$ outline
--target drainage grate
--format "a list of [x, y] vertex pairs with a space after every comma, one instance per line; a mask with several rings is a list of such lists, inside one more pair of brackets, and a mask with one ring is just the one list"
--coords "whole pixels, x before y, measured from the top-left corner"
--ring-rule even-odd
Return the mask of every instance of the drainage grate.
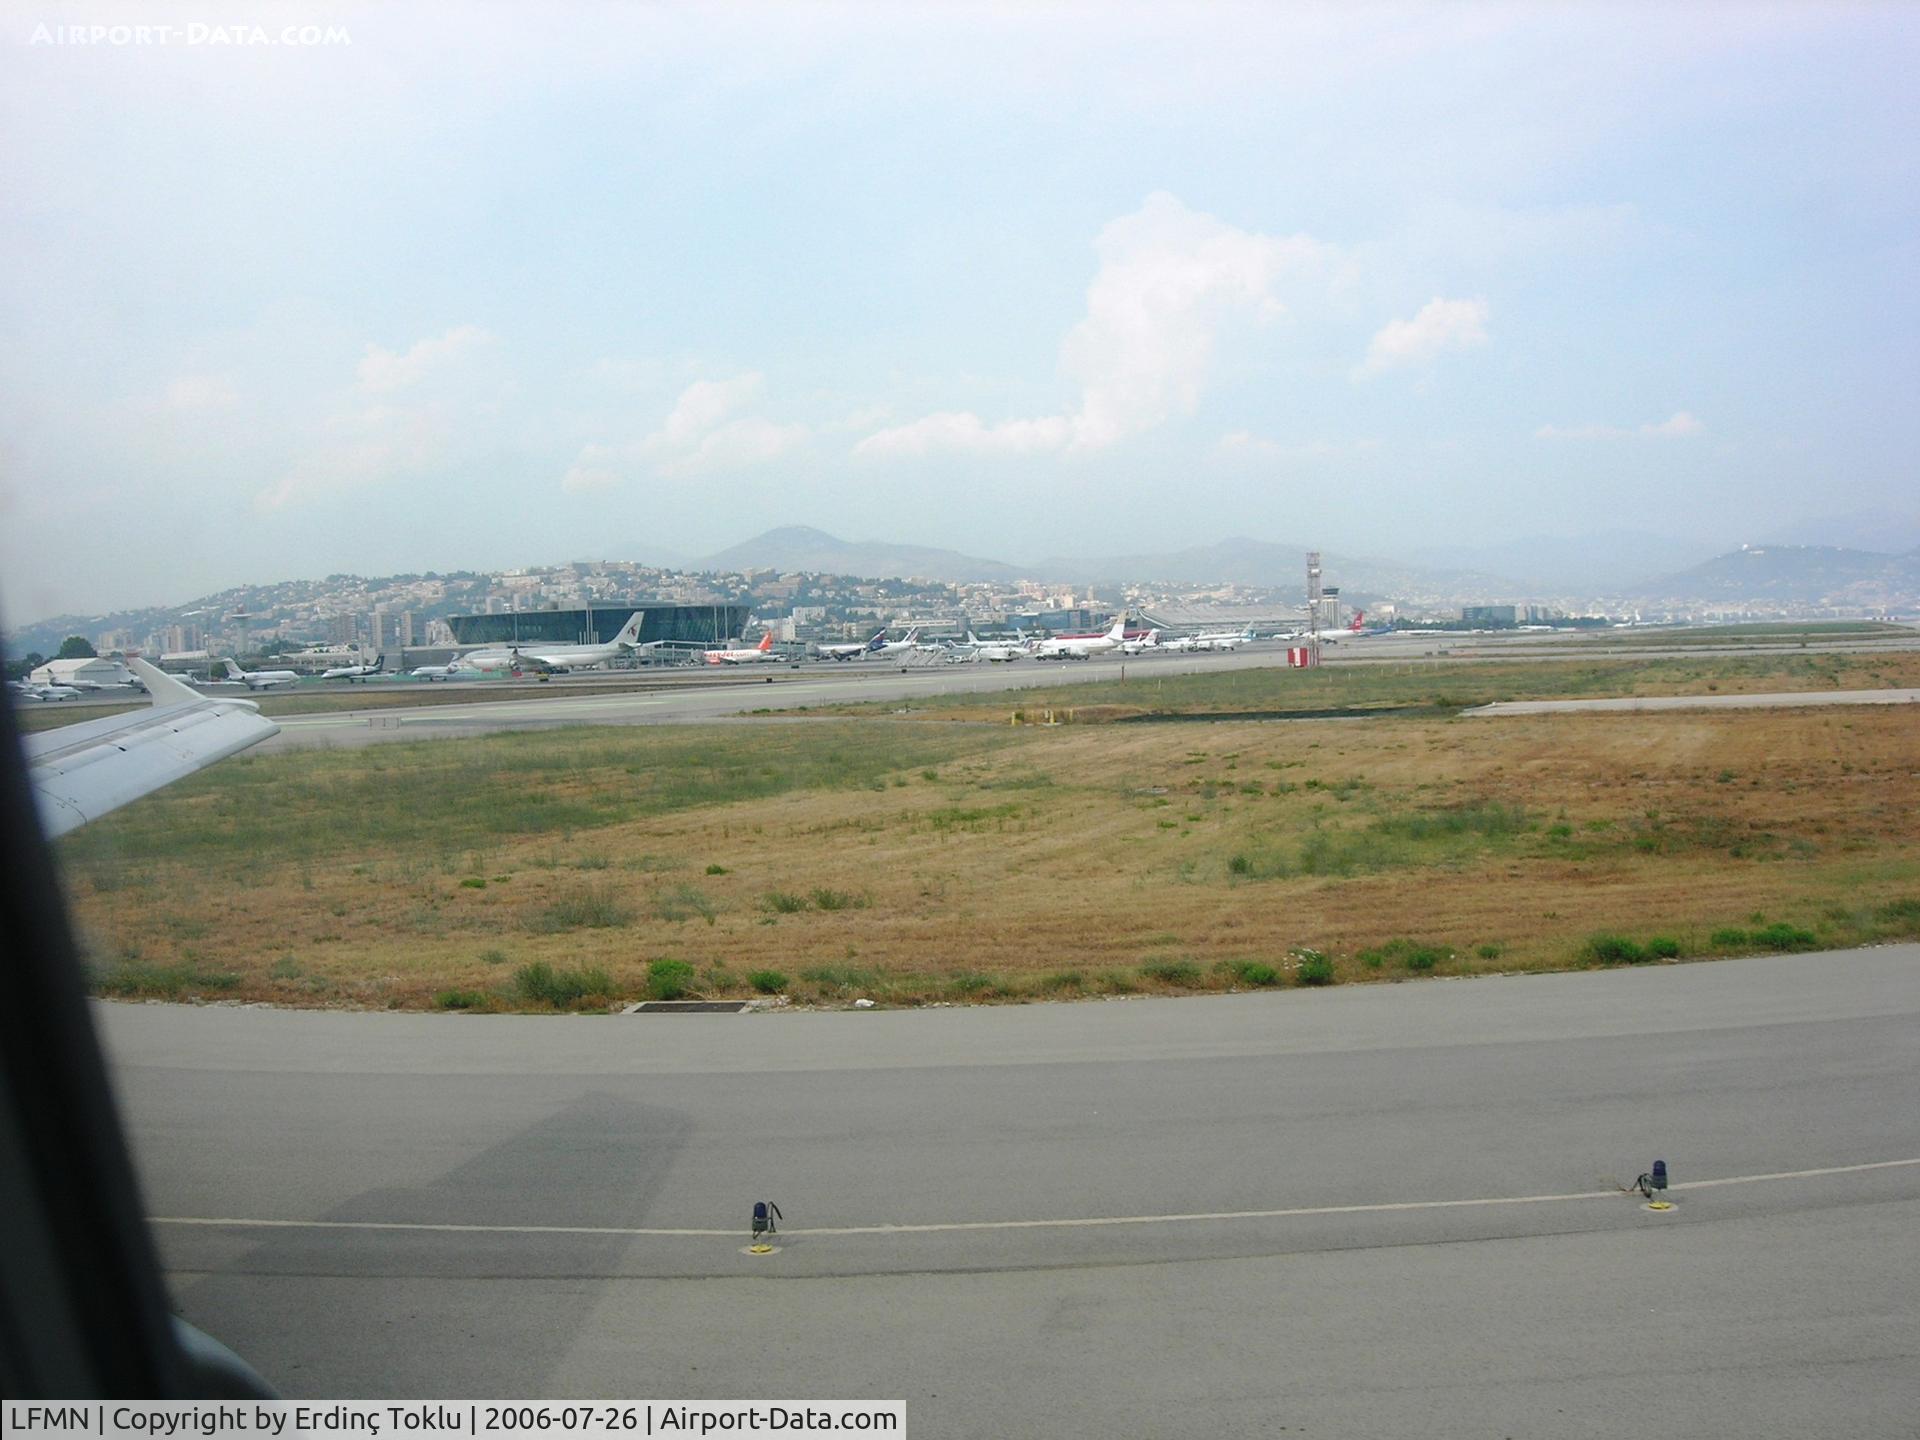
[[747, 1001], [648, 1001], [632, 1007], [629, 1013], [738, 1013], [746, 1009]]

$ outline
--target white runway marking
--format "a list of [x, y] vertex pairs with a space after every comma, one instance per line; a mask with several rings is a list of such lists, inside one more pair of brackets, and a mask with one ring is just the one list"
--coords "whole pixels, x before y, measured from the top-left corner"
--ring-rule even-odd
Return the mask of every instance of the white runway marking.
[[[1196, 1223], [1413, 1212], [1544, 1204], [1619, 1197], [1620, 1189], [1534, 1195], [1170, 1214], [805, 1228], [796, 1227], [781, 1233], [791, 1236], [853, 1236], [1081, 1228], [1085, 1227]], [[201, 1217], [150, 1217], [153, 1224], [216, 1228], [598, 1236], [642, 1238], [736, 1238], [740, 1227], [723, 1229], [512, 1225], [408, 1222], [300, 1220]], [[1837, 1176], [1920, 1166], [1920, 1157], [1915, 1158], [1681, 1182], [1669, 1186], [1671, 1192]]]

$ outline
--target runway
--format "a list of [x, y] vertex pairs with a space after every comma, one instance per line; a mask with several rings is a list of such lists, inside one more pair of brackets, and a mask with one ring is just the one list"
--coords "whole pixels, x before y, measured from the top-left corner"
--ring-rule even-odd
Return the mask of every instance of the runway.
[[[917, 1435], [1128, 1434], [1596, 1435], [1651, 1422], [1677, 1433], [1911, 1435], [1920, 1386], [1920, 945], [1617, 971], [1193, 998], [954, 1010], [722, 1016], [466, 1017], [107, 1005], [99, 1007], [181, 1309], [294, 1395], [904, 1397]], [[1657, 1215], [1620, 1189], [1659, 1157], [1673, 1167], [1676, 1209]], [[787, 1212], [776, 1255], [743, 1255], [748, 1205], [766, 1197]]]
[[822, 706], [893, 701], [1155, 675], [1175, 676], [1209, 669], [1285, 665], [1284, 650], [1269, 648], [1215, 655], [1187, 655], [1052, 662], [890, 665], [816, 664], [800, 670], [769, 666], [764, 676], [746, 673], [748, 666], [719, 676], [663, 677], [649, 689], [599, 693], [592, 684], [571, 686], [532, 698], [494, 699], [419, 707], [276, 717], [282, 732], [256, 748], [258, 752], [323, 745], [353, 745], [578, 724], [611, 725], [685, 723]]
[[[835, 705], [894, 701], [1247, 668], [1285, 668], [1287, 647], [1263, 642], [1230, 652], [1095, 657], [1084, 661], [891, 665], [814, 663], [804, 667], [768, 666], [763, 676], [748, 665], [719, 674], [667, 672], [643, 677], [644, 688], [630, 688], [635, 677], [570, 677], [531, 697], [493, 699], [501, 682], [468, 686], [477, 696], [470, 702], [275, 717], [282, 732], [257, 748], [261, 751], [319, 746], [347, 746], [578, 724], [611, 725], [683, 723]], [[1325, 663], [1333, 666], [1498, 661], [1513, 663], [1579, 659], [1674, 658], [1678, 655], [1914, 649], [1920, 646], [1919, 632], [1911, 636], [1875, 637], [1868, 641], [1821, 641], [1810, 646], [1690, 646], [1683, 650], [1581, 647], [1554, 636], [1442, 638], [1383, 635], [1328, 648]]]

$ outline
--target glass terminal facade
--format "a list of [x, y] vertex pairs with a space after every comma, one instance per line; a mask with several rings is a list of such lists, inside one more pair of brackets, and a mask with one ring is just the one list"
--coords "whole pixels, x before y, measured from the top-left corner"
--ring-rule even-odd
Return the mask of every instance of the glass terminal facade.
[[740, 635], [748, 619], [749, 607], [742, 604], [662, 604], [638, 600], [627, 602], [609, 602], [586, 608], [515, 611], [447, 617], [457, 645], [526, 643], [589, 644], [611, 642], [634, 611], [644, 612], [639, 642], [665, 641], [672, 644], [711, 646]]

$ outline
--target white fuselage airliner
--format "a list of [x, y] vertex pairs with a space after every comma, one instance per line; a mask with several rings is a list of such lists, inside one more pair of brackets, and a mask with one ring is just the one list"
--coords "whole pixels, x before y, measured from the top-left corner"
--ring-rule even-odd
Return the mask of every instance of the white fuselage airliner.
[[1365, 611], [1357, 611], [1350, 623], [1346, 628], [1320, 633], [1319, 638], [1322, 644], [1334, 644], [1344, 640], [1353, 640], [1387, 632], [1388, 627], [1366, 627], [1364, 623]]
[[873, 646], [870, 652], [873, 656], [882, 658], [904, 653], [913, 650], [917, 644], [918, 626], [910, 629], [905, 637], [898, 641], [887, 641], [880, 637], [879, 643]]
[[777, 661], [784, 658], [773, 651], [773, 634], [768, 630], [757, 647], [739, 648], [730, 647], [702, 652], [703, 661], [709, 665], [738, 664]]
[[1204, 633], [1193, 637], [1193, 648], [1220, 651], [1229, 651], [1254, 639], [1251, 625], [1239, 631]]
[[1043, 641], [1033, 653], [1036, 659], [1083, 659], [1119, 648], [1124, 641], [1126, 617], [1124, 613], [1116, 618], [1110, 630], [1103, 635], [1070, 637]]
[[885, 643], [886, 630], [884, 626], [867, 641], [854, 643], [818, 645], [815, 649], [821, 658], [844, 661], [878, 654]]
[[645, 612], [633, 612], [612, 641], [602, 644], [564, 644], [532, 642], [470, 653], [457, 659], [458, 666], [483, 672], [507, 671], [513, 673], [531, 671], [541, 674], [557, 673], [604, 663], [641, 649], [653, 648], [653, 644], [642, 646], [638, 639]]
[[966, 633], [966, 648], [971, 659], [997, 663], [1009, 663], [1024, 657], [1030, 653], [1028, 644], [1023, 640], [981, 640], [969, 629]]

